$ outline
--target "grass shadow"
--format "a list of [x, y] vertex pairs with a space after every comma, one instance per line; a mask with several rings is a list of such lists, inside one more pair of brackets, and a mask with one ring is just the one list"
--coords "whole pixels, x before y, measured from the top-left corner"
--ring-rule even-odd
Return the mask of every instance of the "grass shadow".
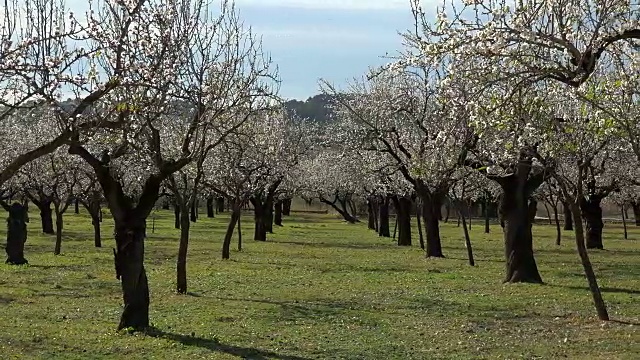
[[264, 360], [270, 359], [283, 360], [310, 360], [312, 359], [297, 356], [280, 354], [272, 351], [248, 347], [244, 347], [222, 343], [216, 339], [209, 339], [187, 335], [166, 332], [156, 328], [148, 329], [146, 334], [152, 337], [161, 338], [181, 343], [186, 346], [194, 346], [209, 349], [209, 350], [223, 353], [247, 359]]

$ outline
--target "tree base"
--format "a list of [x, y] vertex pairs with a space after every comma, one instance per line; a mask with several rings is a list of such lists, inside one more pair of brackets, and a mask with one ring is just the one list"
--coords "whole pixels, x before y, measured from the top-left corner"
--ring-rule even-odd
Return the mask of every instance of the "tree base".
[[5, 262], [5, 264], [12, 265], [21, 265], [28, 264], [28, 260], [24, 258], [8, 258]]

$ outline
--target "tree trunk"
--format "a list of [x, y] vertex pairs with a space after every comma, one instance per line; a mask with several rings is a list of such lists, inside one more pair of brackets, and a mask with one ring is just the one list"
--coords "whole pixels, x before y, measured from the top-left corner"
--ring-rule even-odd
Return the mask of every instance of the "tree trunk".
[[573, 229], [573, 216], [572, 214], [570, 205], [567, 203], [563, 202], [563, 208], [564, 226], [564, 230], [567, 231], [572, 231]]
[[218, 213], [224, 213], [225, 209], [225, 202], [224, 197], [221, 197], [221, 196], [216, 199], [216, 205]]
[[484, 225], [484, 233], [489, 234], [490, 232], [490, 221], [489, 206], [489, 202], [486, 196], [485, 196], [483, 200], [483, 205]]
[[242, 239], [241, 220], [241, 216], [242, 216], [241, 212], [241, 208], [239, 206], [238, 211], [238, 218], [237, 222], [238, 236], [238, 251], [242, 251]]
[[621, 212], [623, 225], [624, 235], [624, 239], [626, 240], [628, 239], [627, 222], [626, 223], [625, 208], [623, 204], [621, 207]]
[[398, 240], [397, 242], [398, 246], [412, 246], [411, 237], [411, 219], [412, 201], [406, 197], [402, 197], [394, 196], [392, 198], [396, 212], [396, 226], [398, 230]]
[[[179, 248], [177, 262], [177, 293], [182, 294], [187, 294], [187, 275], [186, 268], [189, 237], [191, 214], [189, 214], [189, 208], [186, 204], [180, 207], [180, 235]], [[193, 209], [193, 205], [194, 201], [193, 200], [191, 208]]]
[[280, 226], [284, 226], [282, 225], [283, 205], [283, 201], [279, 200], [275, 202], [274, 206], [275, 210], [274, 221], [275, 225]]
[[640, 201], [637, 201], [632, 203], [632, 208], [634, 216], [636, 226], [640, 226]]
[[585, 220], [586, 234], [586, 245], [587, 249], [603, 249], [602, 233], [604, 224], [602, 218], [601, 197], [597, 196], [591, 196], [588, 198], [581, 199], [580, 205], [583, 219]]
[[[510, 194], [506, 193], [503, 197], [503, 201], [507, 201], [512, 200], [513, 207], [504, 213], [503, 222], [504, 220], [504, 232], [506, 267], [506, 273], [505, 282], [514, 283], [520, 282], [537, 283], [543, 283], [538, 270], [533, 251], [532, 226], [532, 221], [535, 216], [537, 202], [532, 199], [528, 202], [523, 198], [525, 194], [518, 194], [511, 192]], [[519, 195], [520, 199], [513, 199]]]
[[20, 265], [29, 263], [24, 256], [24, 245], [27, 239], [27, 228], [26, 224], [27, 214], [27, 209], [20, 203], [16, 202], [8, 207], [9, 216], [7, 220], [7, 241], [5, 249], [7, 254], [6, 264], [15, 265]]
[[56, 211], [56, 238], [54, 251], [54, 255], [59, 255], [61, 252], [62, 233], [63, 227], [63, 216], [62, 211], [59, 210], [56, 205], [55, 213]]
[[543, 204], [545, 208], [547, 215], [549, 225], [552, 225], [552, 221], [551, 214], [549, 208], [549, 207], [546, 202], [543, 202]]
[[425, 247], [421, 221], [423, 209], [422, 210], [423, 207], [421, 203], [418, 203], [416, 207], [416, 217], [419, 236], [419, 240], [421, 249], [425, 251]]
[[467, 227], [465, 214], [464, 214], [467, 209], [464, 202], [461, 202], [460, 206], [465, 208], [463, 209], [458, 208], [459, 215], [462, 219], [463, 230], [465, 241], [465, 247], [467, 250], [468, 261], [470, 266], [475, 266], [475, 262], [473, 254], [472, 245], [470, 239], [469, 232]]
[[115, 236], [118, 250], [114, 250], [114, 257], [117, 278], [121, 280], [123, 295], [124, 307], [118, 329], [129, 328], [136, 330], [143, 330], [149, 326], [149, 293], [148, 282], [144, 265], [144, 227], [145, 219], [136, 219], [134, 214], [120, 218], [125, 220], [119, 220], [116, 216], [116, 232]]
[[[447, 201], [445, 205], [445, 215], [444, 222], [447, 223], [448, 223], [450, 215], [451, 206], [451, 202], [449, 201]], [[458, 226], [460, 226], [460, 220], [458, 217]]]
[[283, 204], [282, 214], [285, 216], [290, 216], [291, 212], [292, 200], [291, 198], [287, 198], [283, 200]]
[[579, 204], [572, 202], [571, 205], [571, 211], [573, 215], [573, 219], [575, 224], [575, 236], [577, 248], [585, 274], [598, 316], [600, 320], [608, 321], [609, 319], [607, 309], [605, 304], [591, 263], [589, 257], [588, 252], [586, 249], [584, 235], [580, 213], [581, 211]]
[[195, 223], [197, 220], [198, 215], [197, 212], [197, 200], [196, 200], [194, 201], [193, 201], [190, 207], [190, 221]]
[[269, 233], [273, 233], [274, 211], [274, 202], [271, 200], [267, 200], [265, 204], [265, 210], [264, 214], [265, 218], [264, 220], [265, 230]]
[[162, 209], [165, 210], [170, 210], [170, 205], [169, 201], [165, 198], [162, 202]]
[[426, 235], [426, 257], [444, 257], [442, 250], [439, 229], [439, 219], [441, 212], [441, 208], [442, 204], [440, 198], [437, 196], [423, 196], [423, 217]]
[[55, 233], [54, 229], [51, 205], [51, 201], [44, 200], [35, 204], [39, 208], [43, 233], [48, 234], [53, 234]]
[[558, 214], [558, 210], [557, 201], [554, 206], [553, 204], [552, 206], [553, 212], [555, 224], [556, 224], [556, 245], [561, 245], [561, 230], [559, 218]]
[[385, 197], [380, 201], [379, 208], [379, 230], [378, 234], [382, 237], [390, 237], [389, 211], [389, 197]]
[[178, 204], [176, 203], [174, 203], [174, 225], [175, 229], [180, 229], [181, 225], [180, 216], [181, 218], [181, 210]]
[[255, 225], [254, 236], [254, 240], [259, 241], [266, 241], [267, 232], [265, 222], [265, 210], [263, 205], [258, 201], [254, 201], [254, 219]]
[[222, 254], [222, 259], [230, 259], [230, 246], [233, 234], [234, 229], [237, 225], [239, 229], [239, 223], [240, 211], [239, 206], [233, 204], [232, 212], [223, 243]]
[[209, 218], [214, 218], [214, 200], [213, 196], [209, 196], [206, 200], [207, 216]]
[[74, 199], [74, 212], [75, 214], [79, 214], [79, 201], [76, 197], [76, 199]]
[[95, 247], [100, 248], [101, 246], [101, 229], [99, 215], [97, 214], [91, 213], [92, 223], [94, 230], [94, 243]]
[[374, 200], [370, 199], [367, 201], [368, 217], [368, 229], [375, 230], [376, 228], [376, 223], [375, 219], [376, 215], [374, 210], [373, 201]]

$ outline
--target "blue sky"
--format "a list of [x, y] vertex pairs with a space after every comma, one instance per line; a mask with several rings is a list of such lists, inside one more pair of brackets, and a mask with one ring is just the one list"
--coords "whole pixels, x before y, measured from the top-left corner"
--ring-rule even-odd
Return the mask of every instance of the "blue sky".
[[364, 74], [369, 66], [380, 65], [391, 61], [383, 58], [385, 54], [394, 55], [401, 49], [402, 38], [396, 33], [412, 27], [412, 15], [408, 0], [236, 0], [240, 15], [248, 25], [252, 26], [256, 33], [262, 34], [264, 49], [270, 53], [274, 62], [279, 66], [280, 74], [282, 80], [281, 95], [286, 98], [304, 99], [318, 93], [318, 79], [322, 77], [340, 86], [350, 79]]
[[[318, 79], [323, 78], [341, 87], [350, 79], [364, 75], [369, 66], [383, 65], [391, 60], [382, 58], [387, 54], [395, 55], [402, 45], [402, 40], [398, 33], [412, 27], [413, 21], [409, 0], [235, 0], [236, 5], [245, 24], [252, 27], [255, 33], [262, 36], [264, 50], [270, 54], [274, 63], [278, 65], [281, 79], [281, 96], [303, 100], [318, 93]], [[67, 6], [78, 14], [84, 14], [87, 8], [87, 0], [67, 0]]]

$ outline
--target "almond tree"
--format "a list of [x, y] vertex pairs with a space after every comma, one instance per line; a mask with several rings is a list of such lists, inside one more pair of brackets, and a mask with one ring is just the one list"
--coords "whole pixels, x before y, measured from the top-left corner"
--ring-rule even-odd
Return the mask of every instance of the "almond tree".
[[[211, 146], [208, 135], [217, 128], [221, 116], [248, 99], [265, 94], [264, 81], [272, 78], [268, 62], [247, 36], [239, 27], [227, 28], [224, 24], [234, 18], [231, 5], [224, 3], [218, 14], [206, 1], [194, 0], [150, 1], [143, 7], [126, 2], [104, 4], [100, 10], [106, 20], [103, 27], [120, 28], [123, 22], [134, 23], [136, 32], [129, 33], [127, 46], [106, 49], [100, 56], [103, 71], [112, 79], [115, 75], [124, 88], [112, 91], [108, 97], [110, 102], [92, 109], [92, 116], [119, 127], [90, 132], [78, 131], [68, 151], [79, 156], [94, 170], [115, 223], [115, 237], [117, 248], [114, 252], [116, 275], [122, 282], [124, 309], [118, 328], [144, 329], [149, 325], [149, 294], [147, 278], [143, 263], [146, 220], [156, 204], [162, 184], [173, 174], [199, 159]], [[213, 60], [203, 68], [192, 71], [194, 62], [192, 49], [207, 49]], [[198, 41], [210, 41], [201, 48]], [[213, 34], [203, 39], [197, 34]]]

